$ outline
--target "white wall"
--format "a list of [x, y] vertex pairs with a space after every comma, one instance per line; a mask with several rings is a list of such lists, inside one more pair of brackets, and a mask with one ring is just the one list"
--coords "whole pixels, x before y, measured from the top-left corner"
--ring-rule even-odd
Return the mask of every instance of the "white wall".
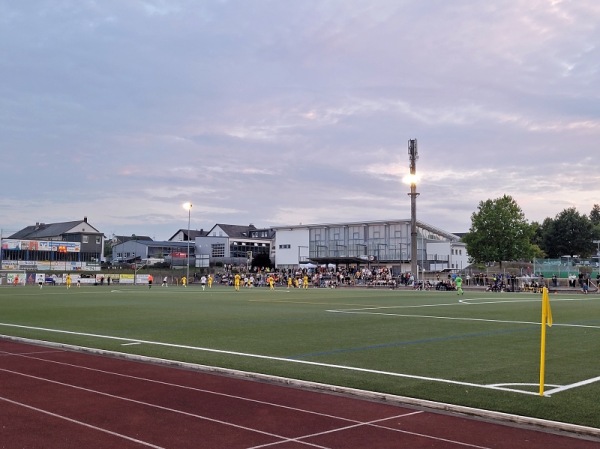
[[448, 257], [449, 262], [448, 265], [441, 268], [442, 264], [436, 264], [438, 269], [448, 268], [461, 270], [466, 268], [469, 264], [467, 251], [465, 243], [457, 242], [444, 241], [440, 242], [427, 242], [427, 255], [432, 257], [437, 254], [439, 256]]
[[275, 263], [276, 267], [295, 265], [299, 265], [299, 254], [306, 260], [309, 254], [309, 229], [304, 227], [300, 228], [276, 228], [276, 235], [274, 244], [275, 252]]

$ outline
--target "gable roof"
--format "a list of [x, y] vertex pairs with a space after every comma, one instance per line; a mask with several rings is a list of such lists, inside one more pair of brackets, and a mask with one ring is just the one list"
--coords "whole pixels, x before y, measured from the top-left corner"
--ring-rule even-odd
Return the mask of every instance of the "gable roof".
[[112, 246], [132, 240], [143, 241], [153, 241], [152, 237], [146, 236], [142, 236], [134, 235], [128, 236], [114, 235], [112, 239]]
[[186, 229], [180, 229], [168, 239], [168, 241], [172, 241], [172, 239], [180, 233], [182, 233], [183, 237], [183, 241], [191, 240], [195, 240], [196, 237], [204, 237], [208, 235], [208, 231], [204, 231], [203, 229], [199, 230], [194, 230], [190, 229], [188, 237], [188, 230]]
[[237, 225], [221, 224], [217, 224], [206, 234], [209, 235], [217, 226], [225, 233], [227, 237], [232, 238], [250, 238], [250, 231], [256, 230], [256, 228], [253, 224], [247, 225]]
[[[12, 239], [26, 239], [37, 240], [61, 236], [70, 233], [75, 228], [83, 223], [90, 228], [90, 231], [85, 231], [86, 234], [102, 234], [87, 222], [87, 216], [83, 220], [44, 224], [46, 223], [36, 223], [36, 225], [28, 226], [8, 237]], [[82, 233], [79, 231], [75, 231], [75, 233]]]

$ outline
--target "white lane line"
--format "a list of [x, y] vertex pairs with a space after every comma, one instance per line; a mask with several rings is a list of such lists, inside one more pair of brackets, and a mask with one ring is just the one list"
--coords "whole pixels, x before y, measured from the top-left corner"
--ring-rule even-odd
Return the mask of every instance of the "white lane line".
[[18, 354], [20, 357], [58, 365], [110, 375], [127, 379], [137, 380], [164, 386], [171, 387], [202, 393], [259, 404], [283, 409], [298, 412], [354, 423], [361, 423], [361, 421], [342, 417], [325, 413], [278, 404], [271, 402], [258, 400], [240, 396], [209, 390], [157, 380], [94, 368], [63, 362], [35, 357], [31, 357], [26, 354], [22, 355]]
[[[290, 439], [286, 441], [302, 443], [304, 439], [311, 438], [344, 431], [365, 426], [370, 426], [390, 431], [415, 436], [422, 438], [449, 443], [460, 446], [478, 449], [493, 449], [486, 446], [481, 446], [448, 439], [420, 433], [382, 426], [376, 424], [393, 419], [398, 419], [422, 413], [424, 413], [420, 411], [408, 413], [386, 418], [382, 418], [375, 420], [329, 430]], [[260, 449], [275, 445], [280, 443], [270, 443], [251, 447], [246, 449]]]
[[95, 426], [61, 415], [45, 410], [6, 398], [0, 396], [0, 400], [5, 402], [31, 410], [40, 413], [44, 414], [79, 425], [101, 432], [143, 445], [144, 446], [156, 449], [166, 449], [161, 446], [154, 445], [150, 443], [134, 438], [102, 428]]
[[[256, 429], [204, 416], [197, 414], [158, 405], [146, 402], [107, 393], [100, 391], [74, 385], [41, 377], [10, 370], [8, 369], [0, 368], [0, 371], [32, 379], [82, 391], [95, 394], [113, 399], [119, 400], [145, 406], [159, 410], [207, 421], [238, 429], [279, 439], [286, 440], [287, 437]], [[309, 445], [314, 446], [309, 443], [302, 443]]]

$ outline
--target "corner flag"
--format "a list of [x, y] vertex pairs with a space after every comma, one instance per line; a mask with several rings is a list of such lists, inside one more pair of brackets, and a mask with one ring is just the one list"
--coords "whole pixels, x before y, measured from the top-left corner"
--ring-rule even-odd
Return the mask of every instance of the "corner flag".
[[540, 368], [540, 379], [539, 392], [540, 396], [544, 396], [545, 367], [546, 338], [546, 326], [551, 327], [553, 323], [548, 288], [544, 287], [542, 291], [542, 306], [541, 329], [541, 345]]
[[542, 324], [549, 326], [547, 327], [552, 327], [553, 322], [549, 296], [548, 288], [544, 287], [542, 297]]

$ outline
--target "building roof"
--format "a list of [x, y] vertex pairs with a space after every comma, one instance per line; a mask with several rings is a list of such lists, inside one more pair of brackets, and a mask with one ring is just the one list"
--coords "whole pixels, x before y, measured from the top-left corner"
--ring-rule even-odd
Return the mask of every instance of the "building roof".
[[227, 237], [232, 238], [250, 238], [250, 231], [253, 231], [257, 229], [254, 225], [251, 224], [246, 226], [242, 225], [236, 225], [222, 224], [218, 223], [206, 234], [208, 235], [217, 227], [223, 230]]
[[[138, 244], [149, 247], [158, 248], [164, 247], [167, 248], [187, 248], [189, 242], [185, 241], [159, 241], [145, 240], [129, 239], [128, 242], [133, 241]], [[120, 245], [127, 243], [127, 242], [124, 242]]]
[[208, 231], [204, 231], [203, 229], [199, 230], [194, 230], [190, 229], [189, 232], [189, 237], [188, 234], [188, 230], [186, 229], [180, 229], [168, 239], [170, 240], [168, 241], [172, 241], [172, 239], [180, 233], [182, 233], [184, 242], [185, 241], [190, 240], [195, 240], [196, 237], [204, 237], [208, 235]]
[[[38, 240], [61, 236], [65, 234], [71, 233], [72, 230], [83, 223], [85, 223], [90, 229], [89, 233], [86, 229], [86, 233], [93, 234], [102, 234], [87, 221], [87, 217], [83, 217], [85, 218], [82, 220], [54, 223], [36, 223], [36, 225], [28, 226], [8, 237], [11, 239], [25, 239]], [[80, 231], [76, 231], [76, 233], [81, 233]]]
[[153, 241], [152, 237], [146, 236], [133, 235], [129, 236], [122, 236], [117, 235], [113, 236], [113, 241], [117, 241], [121, 243], [131, 240]]
[[[276, 230], [282, 230], [287, 229], [291, 230], [296, 229], [304, 229], [324, 227], [354, 226], [369, 225], [373, 225], [391, 223], [406, 222], [410, 223], [412, 219], [394, 219], [390, 220], [365, 221], [357, 222], [328, 223], [314, 224], [305, 224], [272, 227]], [[418, 227], [440, 235], [449, 240], [456, 241], [460, 239], [457, 235], [448, 232], [418, 220], [416, 222]]]

